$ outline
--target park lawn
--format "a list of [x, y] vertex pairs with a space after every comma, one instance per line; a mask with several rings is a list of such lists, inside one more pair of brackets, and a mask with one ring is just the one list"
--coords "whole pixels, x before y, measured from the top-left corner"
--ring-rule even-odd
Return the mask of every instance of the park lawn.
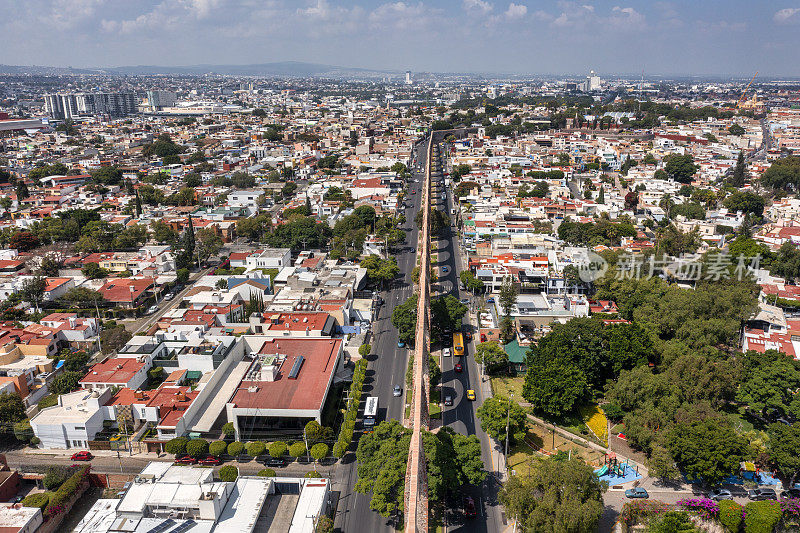
[[606, 417], [602, 410], [595, 404], [588, 404], [581, 407], [580, 413], [587, 427], [591, 430], [593, 434], [604, 446], [608, 446], [607, 424], [608, 422]]
[[430, 402], [428, 406], [429, 414], [430, 418], [437, 419], [441, 418], [441, 414], [442, 410], [439, 404], [437, 403]]
[[525, 379], [521, 376], [519, 377], [495, 377], [491, 378], [491, 383], [493, 394], [500, 396], [509, 397], [512, 393], [516, 401], [523, 401], [522, 392]]

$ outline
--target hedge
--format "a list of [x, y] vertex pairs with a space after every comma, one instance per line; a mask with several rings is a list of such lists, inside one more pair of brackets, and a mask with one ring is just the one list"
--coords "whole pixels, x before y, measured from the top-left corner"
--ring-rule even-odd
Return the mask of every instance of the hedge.
[[296, 458], [307, 455], [307, 449], [304, 442], [296, 442], [289, 447], [289, 455]]
[[739, 531], [743, 517], [743, 507], [739, 504], [731, 500], [721, 500], [719, 503], [719, 521], [728, 532], [732, 533], [736, 533]]
[[26, 507], [35, 507], [44, 510], [48, 504], [50, 499], [48, 492], [32, 494], [23, 499], [22, 505]]
[[248, 454], [252, 457], [257, 457], [263, 455], [266, 451], [266, 447], [264, 443], [259, 441], [248, 442], [245, 446]]
[[780, 503], [776, 501], [759, 501], [748, 503], [745, 507], [745, 516], [744, 520], [745, 524], [745, 533], [772, 533], [775, 527], [782, 517], [782, 512]]
[[218, 474], [222, 482], [232, 482], [236, 480], [238, 476], [238, 467], [231, 465], [226, 465], [221, 467]]
[[269, 447], [269, 455], [274, 458], [278, 458], [283, 456], [287, 453], [288, 447], [286, 443], [282, 441], [276, 441], [271, 443]]
[[234, 457], [241, 455], [244, 449], [244, 444], [238, 441], [234, 441], [227, 445], [227, 455]]
[[219, 457], [226, 453], [228, 448], [228, 444], [224, 441], [218, 440], [219, 441], [214, 441], [209, 444], [209, 454], [214, 456]]
[[348, 401], [343, 422], [336, 442], [333, 448], [333, 454], [337, 457], [342, 457], [346, 452], [352, 440], [361, 399], [362, 391], [368, 363], [366, 359], [362, 359], [356, 362]]
[[50, 495], [48, 504], [43, 513], [47, 519], [51, 517], [66, 511], [65, 505], [78, 491], [88, 476], [90, 469], [90, 465], [86, 465], [80, 469], [63, 483], [58, 489]]
[[260, 477], [274, 477], [276, 476], [276, 472], [274, 469], [266, 468], [261, 470], [256, 474], [256, 475]]

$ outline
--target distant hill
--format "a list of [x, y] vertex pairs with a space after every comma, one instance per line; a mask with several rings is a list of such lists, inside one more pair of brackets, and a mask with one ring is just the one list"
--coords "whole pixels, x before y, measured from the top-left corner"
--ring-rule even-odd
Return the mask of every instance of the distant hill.
[[381, 71], [293, 61], [240, 65], [212, 65], [164, 66], [148, 65], [109, 67], [90, 69], [75, 69], [71, 67], [24, 66], [0, 65], [0, 74], [33, 75], [69, 75], [92, 74], [125, 75], [200, 75], [211, 74], [237, 76], [294, 77], [332, 77], [337, 78], [360, 77], [380, 77], [393, 74], [398, 75], [396, 71]]

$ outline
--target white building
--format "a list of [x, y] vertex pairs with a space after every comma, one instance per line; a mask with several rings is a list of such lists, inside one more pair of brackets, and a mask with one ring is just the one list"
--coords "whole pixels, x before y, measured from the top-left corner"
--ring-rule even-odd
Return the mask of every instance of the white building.
[[[250, 533], [254, 531], [287, 531], [291, 533], [313, 533], [320, 516], [328, 512], [328, 493], [331, 485], [328, 479], [276, 478], [241, 476], [234, 482], [215, 482], [213, 469], [179, 466], [163, 462], [152, 462], [136, 477], [121, 500], [98, 500], [74, 530], [75, 533], [110, 533], [120, 531], [118, 525], [125, 523], [125, 531], [135, 533], [144, 532], [175, 533], [186, 531], [201, 533]], [[271, 498], [280, 499], [280, 513], [278, 504], [270, 502]], [[281, 499], [282, 495], [298, 495], [294, 498]]]
[[94, 440], [96, 434], [103, 429], [103, 421], [108, 413], [105, 405], [111, 396], [111, 389], [100, 391], [80, 390], [59, 396], [57, 405], [42, 410], [30, 420], [34, 435], [39, 438], [43, 448], [52, 448], [63, 449], [88, 447], [88, 441]]

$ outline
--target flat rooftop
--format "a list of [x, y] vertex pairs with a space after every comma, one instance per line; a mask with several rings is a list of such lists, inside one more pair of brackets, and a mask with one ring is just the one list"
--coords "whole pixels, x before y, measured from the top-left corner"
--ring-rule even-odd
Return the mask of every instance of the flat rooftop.
[[[273, 381], [254, 381], [242, 380], [230, 401], [237, 408], [312, 410], [321, 409], [330, 380], [336, 368], [341, 348], [341, 339], [278, 338], [265, 341], [258, 354], [284, 356], [283, 362]], [[290, 372], [300, 357], [304, 358], [296, 379], [289, 379]], [[254, 365], [260, 364], [255, 360]]]

